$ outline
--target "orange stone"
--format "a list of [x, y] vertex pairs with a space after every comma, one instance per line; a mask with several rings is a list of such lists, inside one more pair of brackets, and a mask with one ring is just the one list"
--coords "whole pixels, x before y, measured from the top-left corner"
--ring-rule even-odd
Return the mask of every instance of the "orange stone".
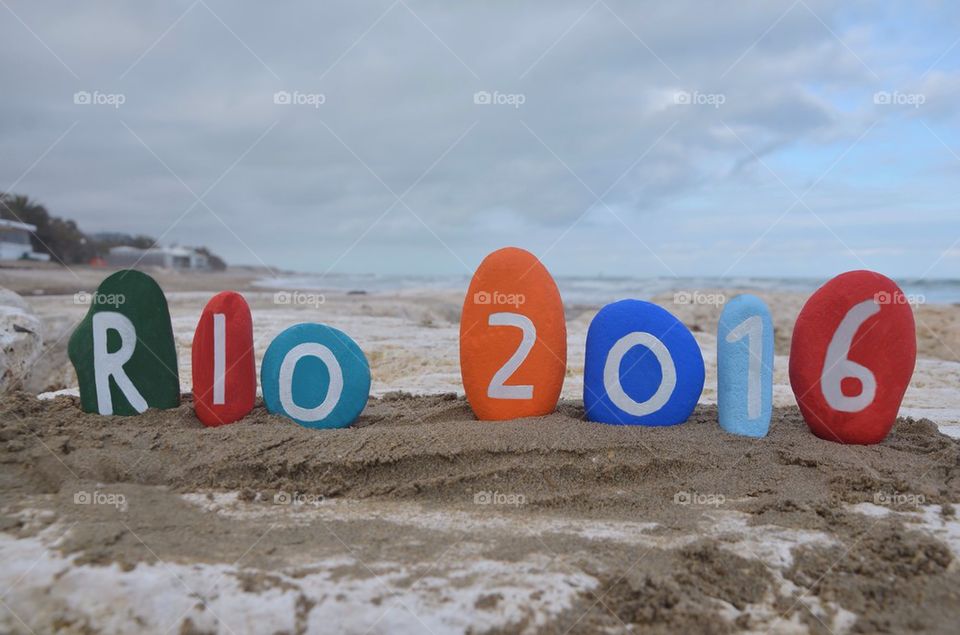
[[503, 420], [548, 414], [555, 410], [563, 384], [566, 368], [566, 326], [562, 300], [554, 280], [536, 256], [519, 248], [507, 247], [491, 253], [481, 263], [471, 281], [463, 305], [460, 334], [460, 362], [462, 379], [467, 399], [479, 420]]

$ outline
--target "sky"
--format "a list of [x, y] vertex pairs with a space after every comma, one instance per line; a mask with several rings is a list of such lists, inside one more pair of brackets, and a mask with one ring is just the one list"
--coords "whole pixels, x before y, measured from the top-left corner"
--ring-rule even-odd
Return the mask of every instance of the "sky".
[[867, 267], [895, 277], [960, 278], [960, 215], [957, 210], [960, 166], [960, 5], [949, 2], [863, 2], [856, 0], [618, 2], [613, 0], [448, 3], [436, 0], [238, 3], [217, 0], [124, 2], [0, 0], [0, 83], [0, 190], [27, 194], [86, 230], [152, 234], [161, 244], [206, 245], [229, 262], [320, 273], [469, 274], [488, 252], [510, 244], [531, 250], [557, 275], [656, 277], [711, 275], [820, 277]]

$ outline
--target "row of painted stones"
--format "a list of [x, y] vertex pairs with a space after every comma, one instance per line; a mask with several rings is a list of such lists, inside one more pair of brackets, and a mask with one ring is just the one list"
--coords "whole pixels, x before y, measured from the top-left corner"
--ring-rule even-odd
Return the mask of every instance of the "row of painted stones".
[[[796, 320], [790, 355], [790, 380], [799, 406], [811, 430], [821, 438], [848, 443], [881, 442], [893, 424], [916, 361], [915, 327], [911, 308], [896, 283], [875, 272], [855, 271], [836, 276], [811, 296]], [[505, 248], [490, 254], [477, 269], [465, 297], [460, 330], [460, 369], [467, 398], [479, 420], [500, 420], [545, 415], [555, 411], [566, 372], [567, 339], [563, 303], [553, 278], [535, 256], [521, 249]], [[602, 423], [658, 426], [679, 424], [689, 419], [702, 393], [705, 375], [703, 355], [691, 331], [666, 309], [645, 301], [625, 299], [603, 307], [590, 324], [586, 341], [583, 391], [586, 419]], [[90, 413], [129, 415], [180, 404], [176, 351], [166, 300], [161, 288], [148, 275], [132, 270], [113, 273], [99, 287], [89, 311], [71, 338], [69, 352], [79, 379], [82, 408]], [[360, 347], [346, 333], [322, 324], [306, 323], [288, 327], [270, 343], [261, 365], [260, 380], [266, 408], [311, 428], [346, 427], [360, 415], [368, 399], [371, 381], [369, 365]], [[213, 427], [242, 419], [254, 406], [257, 384], [250, 308], [241, 294], [225, 290], [212, 298], [201, 314], [192, 345], [193, 399], [198, 419]], [[729, 432], [758, 438], [768, 434], [772, 413], [774, 341], [770, 311], [760, 298], [741, 294], [725, 305], [717, 332], [719, 424]]]

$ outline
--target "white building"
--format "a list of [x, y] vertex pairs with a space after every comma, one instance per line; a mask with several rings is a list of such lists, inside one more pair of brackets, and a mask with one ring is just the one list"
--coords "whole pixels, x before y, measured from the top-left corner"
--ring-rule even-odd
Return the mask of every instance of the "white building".
[[0, 219], [0, 260], [30, 260], [49, 261], [50, 255], [33, 251], [30, 235], [36, 231], [36, 226], [25, 223]]
[[209, 269], [208, 257], [192, 249], [179, 247], [156, 247], [145, 249], [127, 246], [118, 246], [110, 249], [106, 257], [106, 261], [109, 266], [120, 267], [156, 267], [168, 269], [191, 270]]

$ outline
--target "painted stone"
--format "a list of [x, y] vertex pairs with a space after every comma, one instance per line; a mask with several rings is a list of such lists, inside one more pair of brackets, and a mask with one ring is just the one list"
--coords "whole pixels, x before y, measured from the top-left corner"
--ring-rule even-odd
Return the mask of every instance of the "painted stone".
[[367, 402], [372, 381], [368, 362], [359, 346], [343, 332], [323, 324], [303, 323], [289, 327], [278, 335], [268, 347], [261, 365], [261, 384], [264, 402], [269, 412], [284, 415], [308, 428], [342, 428], [348, 426], [360, 415]]
[[717, 338], [718, 398], [719, 423], [724, 430], [735, 434], [753, 437], [765, 437], [769, 429], [772, 412], [774, 350], [774, 335], [772, 317], [765, 303], [755, 295], [745, 294], [736, 297], [726, 304], [719, 320]]
[[533, 254], [519, 248], [507, 247], [489, 254], [479, 266], [470, 283], [463, 305], [460, 328], [460, 363], [462, 379], [467, 400], [479, 420], [503, 420], [548, 414], [555, 410], [563, 384], [566, 367], [566, 329], [563, 305], [557, 286], [548, 271]]
[[241, 294], [231, 291], [223, 291], [212, 298], [204, 308], [195, 331], [192, 347], [193, 398], [196, 415], [201, 422], [208, 426], [218, 426], [239, 420], [251, 411], [255, 403], [257, 381], [253, 343], [253, 329], [251, 313], [248, 304]]
[[122, 270], [104, 279], [91, 299], [90, 310], [69, 339], [68, 354], [78, 377], [82, 410], [105, 415], [136, 415], [150, 408], [164, 409], [178, 407], [180, 399], [180, 389], [176, 348], [166, 299], [159, 285], [147, 274], [134, 270]]
[[830, 280], [810, 297], [798, 316], [793, 332], [789, 368], [791, 385], [801, 411], [812, 432], [821, 438], [842, 443], [869, 444], [882, 441], [894, 424], [900, 405], [913, 373], [916, 360], [916, 336], [913, 312], [900, 288], [890, 279], [876, 272], [860, 270], [844, 273]]
[[703, 389], [705, 374], [704, 362], [700, 348], [690, 330], [668, 311], [650, 302], [628, 299], [605, 305], [589, 325], [586, 342], [584, 380], [584, 403], [587, 419], [601, 423], [658, 426], [675, 425], [687, 420], [695, 408]]

